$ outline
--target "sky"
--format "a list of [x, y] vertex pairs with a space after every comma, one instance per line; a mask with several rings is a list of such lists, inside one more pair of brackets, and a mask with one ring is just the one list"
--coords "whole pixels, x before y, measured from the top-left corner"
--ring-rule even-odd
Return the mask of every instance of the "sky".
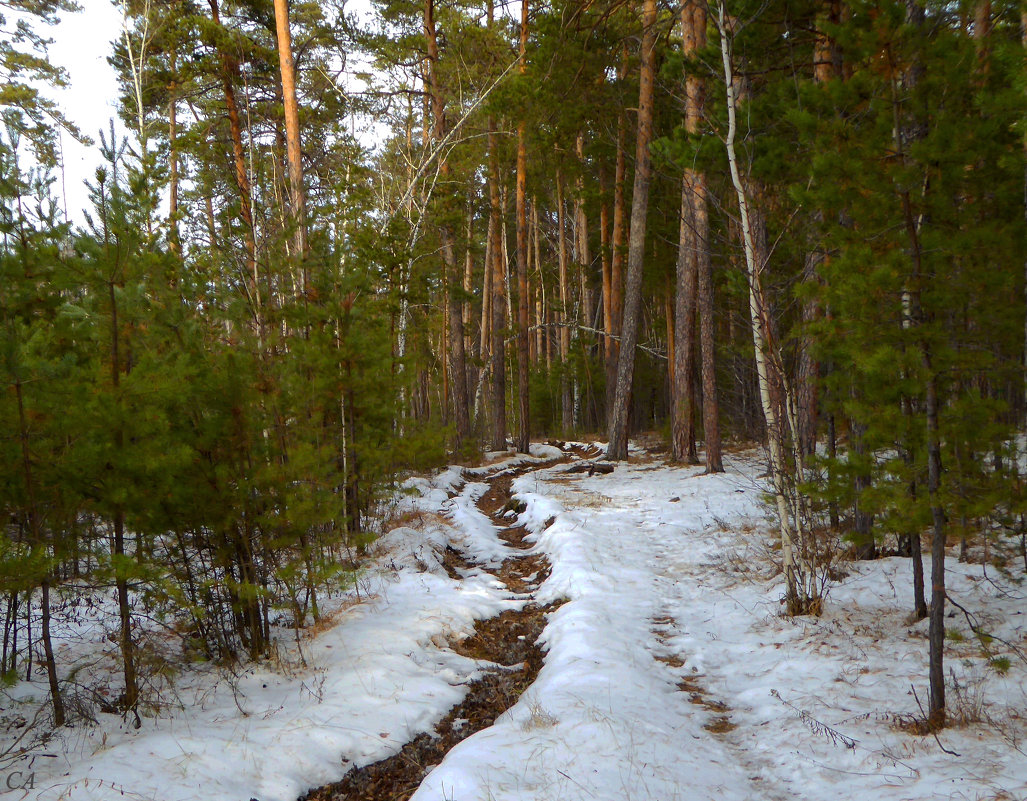
[[[49, 50], [51, 61], [66, 68], [70, 79], [70, 88], [48, 94], [57, 101], [68, 118], [98, 144], [100, 130], [108, 130], [110, 118], [116, 118], [117, 85], [114, 70], [107, 62], [112, 40], [120, 34], [122, 19], [120, 7], [109, 0], [79, 0], [82, 11], [68, 15], [49, 34], [54, 41]], [[62, 134], [65, 171], [62, 190], [59, 176], [56, 191], [65, 195], [69, 217], [77, 224], [83, 223], [82, 209], [89, 205], [84, 181], [93, 179], [100, 157], [97, 145], [85, 147], [66, 134]]]

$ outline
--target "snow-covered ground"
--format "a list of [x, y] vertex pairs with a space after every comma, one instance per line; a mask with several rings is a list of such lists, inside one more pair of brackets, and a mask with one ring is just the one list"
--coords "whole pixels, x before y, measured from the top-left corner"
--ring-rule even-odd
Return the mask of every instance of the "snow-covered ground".
[[[564, 464], [515, 479], [514, 494], [527, 505], [520, 517], [553, 571], [535, 595], [540, 603], [566, 598], [542, 634], [548, 652], [539, 678], [497, 723], [462, 742], [425, 778], [416, 801], [615, 799], [1018, 799], [1026, 799], [1027, 666], [997, 638], [986, 655], [960, 613], [949, 622], [950, 707], [981, 721], [948, 728], [936, 739], [908, 734], [899, 725], [926, 696], [926, 621], [910, 624], [909, 562], [900, 558], [845, 565], [848, 576], [834, 583], [821, 619], [782, 616], [782, 585], [756, 477], [764, 468], [754, 454], [727, 458], [727, 474], [711, 476], [639, 455], [609, 475], [569, 474]], [[447, 648], [449, 640], [471, 632], [474, 620], [525, 603], [482, 570], [451, 580], [439, 561], [448, 541], [479, 564], [496, 565], [509, 551], [476, 505], [487, 475], [509, 459], [488, 463], [466, 484], [456, 468], [410, 485], [420, 496], [405, 499], [410, 526], [394, 530], [377, 543], [377, 560], [355, 589], [336, 600], [331, 622], [303, 639], [302, 655], [283, 638], [281, 664], [228, 677], [208, 667], [185, 669], [174, 680], [176, 701], [136, 730], [116, 716], [99, 713], [99, 724], [66, 729], [21, 762], [1, 769], [17, 783], [34, 774], [34, 789], [12, 790], [8, 797], [51, 799], [250, 799], [292, 801], [308, 788], [340, 778], [347, 769], [391, 755], [416, 733], [430, 729], [460, 697], [481, 666]], [[951, 559], [948, 579], [953, 598], [975, 613], [996, 637], [1025, 648], [1024, 588], [1008, 575]], [[27, 719], [46, 687], [41, 683], [11, 688]], [[989, 658], [1010, 657], [1006, 674], [989, 665]], [[534, 459], [551, 458], [557, 451], [540, 445]]]

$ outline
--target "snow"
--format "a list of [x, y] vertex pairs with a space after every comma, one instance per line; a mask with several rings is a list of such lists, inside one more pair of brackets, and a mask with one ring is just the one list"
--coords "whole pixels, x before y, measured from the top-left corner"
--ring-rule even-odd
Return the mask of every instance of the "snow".
[[[833, 584], [822, 618], [790, 618], [781, 614], [782, 580], [774, 565], [774, 538], [757, 479], [765, 467], [753, 452], [726, 458], [726, 474], [703, 476], [701, 468], [675, 467], [636, 452], [610, 475], [569, 474], [566, 464], [526, 473], [513, 481], [534, 550], [548, 556], [553, 571], [534, 596], [539, 604], [565, 600], [544, 628], [545, 664], [532, 686], [495, 724], [461, 743], [424, 779], [415, 801], [626, 799], [1015, 799], [1027, 798], [1027, 760], [1020, 750], [1027, 727], [1026, 665], [1001, 641], [1025, 645], [1023, 566], [1010, 565], [1012, 576], [950, 558], [948, 581], [954, 599], [986, 620], [993, 654], [1012, 658], [1006, 675], [993, 668], [960, 612], [949, 620], [947, 666], [960, 690], [949, 689], [950, 709], [970, 709], [983, 700], [985, 721], [945, 728], [937, 740], [903, 732], [896, 723], [918, 711], [914, 690], [926, 702], [926, 621], [910, 623], [909, 560], [896, 558], [844, 565], [849, 575]], [[184, 670], [173, 687], [182, 705], [145, 718], [137, 731], [117, 716], [100, 714], [98, 725], [63, 730], [32, 763], [36, 788], [8, 796], [45, 799], [250, 799], [291, 801], [312, 786], [339, 779], [348, 768], [381, 759], [442, 718], [483, 666], [450, 651], [447, 642], [471, 632], [475, 620], [527, 602], [478, 567], [452, 580], [439, 561], [448, 542], [481, 566], [495, 566], [511, 553], [475, 503], [497, 471], [554, 458], [560, 450], [542, 445], [529, 457], [492, 453], [481, 467], [410, 480], [399, 504], [415, 515], [375, 543], [375, 567], [335, 600], [330, 623], [304, 635], [301, 651], [282, 634], [279, 662], [230, 676], [205, 666]], [[98, 626], [101, 604], [74, 631], [77, 652]], [[23, 699], [46, 692], [39, 680], [10, 690]]]

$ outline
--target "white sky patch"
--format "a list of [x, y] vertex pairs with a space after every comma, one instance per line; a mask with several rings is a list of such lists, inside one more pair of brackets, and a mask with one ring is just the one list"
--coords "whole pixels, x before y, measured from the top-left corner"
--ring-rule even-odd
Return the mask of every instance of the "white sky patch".
[[68, 88], [51, 94], [69, 119], [97, 144], [90, 146], [82, 145], [66, 133], [61, 133], [64, 162], [64, 177], [58, 176], [54, 192], [65, 196], [68, 214], [73, 223], [83, 223], [82, 209], [89, 207], [85, 182], [95, 180], [95, 170], [102, 163], [98, 145], [100, 131], [108, 132], [112, 117], [120, 136], [125, 135], [124, 128], [117, 119], [117, 84], [115, 72], [107, 61], [112, 49], [112, 41], [120, 35], [122, 27], [121, 7], [106, 0], [79, 0], [82, 12], [64, 15], [60, 24], [47, 33], [54, 41], [49, 50], [51, 61], [67, 70], [71, 82]]

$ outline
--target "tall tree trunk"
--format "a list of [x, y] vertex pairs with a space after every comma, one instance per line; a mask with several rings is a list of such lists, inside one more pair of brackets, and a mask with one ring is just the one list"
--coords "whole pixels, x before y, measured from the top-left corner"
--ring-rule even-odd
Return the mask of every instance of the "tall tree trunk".
[[[450, 372], [452, 387], [452, 406], [456, 431], [456, 449], [460, 448], [470, 435], [469, 403], [467, 389], [467, 376], [463, 328], [462, 306], [457, 289], [460, 284], [454, 239], [451, 227], [446, 220], [440, 226], [440, 238], [449, 287], [446, 300], [449, 316], [449, 332]], [[446, 135], [445, 103], [437, 72], [438, 53], [437, 36], [434, 14], [434, 0], [425, 0], [424, 13], [424, 25], [427, 53], [427, 64], [433, 122], [432, 134], [434, 141], [441, 143]], [[448, 183], [450, 170], [446, 156], [440, 156], [439, 169], [439, 184], [445, 188]]]
[[694, 424], [694, 369], [697, 273], [695, 255], [697, 248], [694, 238], [689, 176], [687, 171], [682, 180], [678, 254], [677, 253], [674, 312], [673, 317], [674, 357], [670, 365], [671, 377], [672, 421], [671, 454], [675, 461], [698, 465]]
[[[813, 355], [814, 342], [808, 331], [804, 331], [799, 341], [796, 371], [796, 382], [798, 425], [797, 437], [802, 453], [808, 456], [815, 454], [817, 432], [818, 388], [820, 367]], [[816, 24], [813, 63], [814, 82], [824, 85], [841, 73], [839, 48], [828, 32], [830, 26], [838, 24], [841, 12], [839, 0], [825, 0]], [[805, 258], [802, 280], [808, 284], [818, 280], [819, 269], [824, 260], [824, 253], [813, 243]], [[801, 311], [801, 320], [805, 329], [819, 317], [819, 310], [815, 299], [803, 300]], [[817, 211], [813, 218], [815, 222], [823, 219]]]
[[927, 373], [926, 408], [928, 446], [928, 490], [932, 522], [931, 577], [932, 587], [929, 620], [929, 676], [930, 696], [928, 721], [932, 728], [944, 727], [946, 720], [946, 706], [944, 676], [945, 606], [946, 595], [945, 564], [946, 531], [945, 516], [940, 497], [942, 468], [939, 426], [939, 404], [936, 379], [929, 345], [925, 342], [922, 346], [924, 367]]
[[485, 396], [486, 384], [489, 374], [491, 340], [490, 336], [492, 289], [492, 249], [494, 221], [490, 213], [487, 229], [482, 281], [480, 328], [478, 355], [480, 367], [473, 401], [474, 417], [477, 425], [479, 425], [486, 405]]
[[[464, 299], [462, 307], [462, 318], [464, 322], [464, 340], [465, 358], [470, 362], [473, 358], [472, 310], [470, 300], [472, 296], [473, 282], [474, 258], [472, 249], [473, 233], [473, 223], [474, 217], [472, 204], [468, 202], [467, 206], [465, 232], [466, 237], [464, 270], [462, 287], [464, 295]], [[468, 365], [469, 377], [473, 371]]]
[[[691, 203], [691, 223], [697, 279], [699, 326], [699, 338], [701, 361], [703, 421], [706, 473], [723, 472], [722, 448], [719, 424], [719, 405], [716, 376], [714, 298], [709, 241], [709, 217], [707, 203], [707, 185], [705, 173], [689, 169], [686, 173], [687, 188]], [[705, 80], [690, 73], [686, 79], [686, 128], [690, 134], [698, 134], [705, 107]], [[692, 2], [687, 5], [690, 11], [684, 45], [685, 54], [690, 56], [706, 47], [707, 14], [705, 3]]]
[[[518, 127], [516, 194], [516, 242], [518, 301], [518, 390], [519, 430], [516, 449], [523, 453], [529, 453], [530, 439], [529, 379], [529, 344], [528, 339], [529, 317], [528, 276], [528, 233], [526, 199], [526, 180], [527, 164], [526, 141], [526, 121], [522, 118]], [[526, 74], [526, 53], [528, 34], [529, 0], [521, 0], [520, 53], [519, 71], [522, 76]]]
[[657, 8], [656, 0], [644, 0], [636, 153], [628, 252], [628, 273], [624, 293], [624, 310], [621, 328], [621, 340], [613, 407], [609, 425], [609, 441], [607, 457], [616, 460], [626, 459], [628, 451], [628, 417], [641, 308], [641, 291], [651, 168], [649, 146], [652, 136]]
[[[693, 375], [694, 369], [697, 273], [699, 249], [706, 243], [698, 243], [694, 216], [695, 204], [692, 196], [695, 172], [691, 167], [685, 169], [682, 177], [674, 311], [674, 357], [669, 363], [671, 391], [671, 455], [674, 460], [691, 464], [698, 463], [695, 440], [694, 413], [695, 399]], [[686, 2], [681, 5], [682, 51], [686, 59], [694, 55], [697, 42], [693, 15], [695, 3]], [[698, 107], [693, 96], [695, 85], [690, 75], [686, 80], [686, 94], [683, 108], [687, 133], [694, 136], [698, 130]]]
[[595, 324], [589, 273], [591, 269], [591, 258], [588, 235], [588, 224], [585, 200], [585, 174], [586, 168], [583, 133], [579, 132], [576, 138], [575, 149], [579, 164], [579, 175], [577, 181], [575, 203], [575, 227], [577, 260], [580, 268], [580, 299], [583, 323], [586, 328], [593, 328]]
[[[134, 647], [131, 629], [131, 609], [128, 591], [128, 582], [125, 573], [125, 511], [121, 505], [116, 505], [113, 514], [113, 555], [115, 563], [115, 579], [120, 621], [120, 643], [123, 661], [123, 673], [125, 684], [124, 709], [135, 711], [138, 700], [138, 691]], [[115, 281], [108, 281], [108, 292], [111, 311], [111, 370], [112, 386], [117, 405], [120, 405], [120, 380], [121, 366], [119, 342], [119, 329]], [[124, 447], [124, 432], [119, 423], [115, 435], [115, 451], [120, 454]]]
[[[25, 486], [25, 502], [27, 507], [30, 536], [33, 547], [45, 548], [35, 489], [34, 473], [29, 444], [29, 430], [23, 395], [23, 382], [19, 379], [14, 384], [19, 422], [22, 464]], [[51, 637], [51, 614], [49, 593], [51, 578], [49, 569], [41, 581], [42, 596], [41, 601], [41, 635], [44, 646], [45, 665], [54, 713], [54, 726], [59, 727], [65, 724], [65, 709], [59, 686], [56, 664]]]
[[[618, 115], [618, 123], [613, 194], [613, 209], [611, 239], [611, 356], [607, 364], [607, 409], [608, 425], [612, 419], [617, 379], [617, 367], [621, 346], [621, 337], [623, 317], [623, 274], [625, 223], [625, 199], [627, 116], [623, 108]], [[618, 75], [619, 82], [626, 78], [628, 54], [624, 43]]]
[[701, 360], [703, 427], [706, 473], [724, 472], [719, 421], [719, 401], [716, 376], [714, 297], [712, 271], [709, 246], [709, 221], [707, 205], [706, 177], [697, 173], [691, 188], [693, 206], [692, 215], [698, 249], [696, 254], [698, 286], [699, 333]]
[[[235, 85], [240, 77], [239, 65], [228, 52], [215, 45], [219, 55], [222, 87], [229, 123], [236, 183], [240, 199], [246, 255], [246, 271], [249, 283], [248, 287], [255, 328], [259, 337], [263, 337], [263, 317], [257, 263], [257, 255], [250, 180], [247, 171], [241, 131], [241, 119], [235, 92]], [[208, 0], [214, 24], [222, 28], [218, 0]]]
[[[944, 652], [946, 583], [945, 576], [946, 518], [941, 496], [942, 463], [939, 415], [938, 378], [935, 370], [931, 345], [924, 335], [918, 342], [925, 378], [925, 415], [927, 443], [928, 499], [932, 521], [931, 578], [932, 589], [929, 616], [929, 675], [930, 697], [928, 711], [928, 724], [933, 728], [942, 728], [946, 722], [946, 705], [944, 679]], [[925, 324], [925, 315], [921, 305], [920, 285], [925, 276], [921, 235], [923, 215], [915, 213], [909, 188], [902, 187], [899, 196], [908, 241], [911, 266], [910, 288], [903, 293], [908, 306], [911, 326], [918, 328]], [[904, 141], [922, 140], [927, 134], [927, 116], [922, 112], [904, 120], [900, 107], [900, 99], [893, 86], [894, 133], [899, 161], [904, 166], [909, 166]], [[926, 21], [924, 8], [915, 0], [907, 0], [907, 24], [922, 29]], [[905, 77], [907, 91], [917, 86], [924, 79], [925, 67], [917, 58], [910, 66]]]
[[494, 220], [490, 213], [486, 236], [486, 245], [482, 281], [482, 304], [478, 356], [482, 363], [482, 374], [485, 374], [491, 347], [490, 328], [491, 323], [492, 267], [492, 249]]
[[[138, 688], [134, 647], [131, 630], [131, 609], [128, 593], [128, 582], [125, 573], [125, 549], [124, 545], [125, 511], [120, 503], [115, 503], [112, 515], [113, 530], [112, 559], [115, 569], [115, 581], [120, 621], [120, 644], [123, 661], [123, 675], [125, 683], [124, 708], [135, 712], [138, 701]], [[112, 274], [108, 277], [107, 284], [110, 313], [110, 373], [113, 398], [116, 408], [122, 405], [120, 380], [122, 369], [118, 312], [118, 273], [121, 265], [114, 265]], [[101, 201], [100, 208], [105, 250], [109, 264], [113, 264], [113, 249], [110, 239], [107, 215], [107, 196], [102, 181], [99, 187]], [[125, 445], [125, 432], [120, 422], [113, 431], [115, 458], [122, 458]]]
[[871, 488], [871, 476], [861, 463], [867, 455], [864, 439], [866, 425], [855, 420], [850, 422], [851, 430], [851, 448], [857, 462], [856, 473], [854, 480], [854, 524], [853, 539], [856, 549], [856, 558], [862, 560], [877, 559], [877, 550], [872, 530], [873, 515], [866, 511], [865, 493]]
[[[919, 286], [921, 267], [920, 226], [923, 218], [914, 216], [911, 197], [907, 188], [900, 192], [902, 212], [910, 247], [909, 252], [912, 265], [912, 279], [902, 290], [902, 328], [908, 331], [922, 322], [922, 310]], [[922, 138], [927, 134], [922, 120], [903, 120], [896, 84], [897, 78], [892, 79], [893, 131], [895, 150], [903, 167], [907, 166], [907, 157], [904, 142]], [[913, 568], [914, 612], [919, 620], [930, 613], [926, 605], [920, 531], [915, 529], [909, 533]], [[914, 27], [922, 27], [925, 21], [924, 11], [915, 0], [906, 0], [906, 20]], [[914, 88], [923, 77], [924, 68], [919, 59], [914, 59], [903, 79], [908, 88]], [[913, 399], [906, 399], [903, 410], [909, 417], [911, 426], [917, 425], [912, 419], [917, 411]], [[936, 641], [929, 636], [929, 661], [933, 666]], [[910, 500], [915, 500], [917, 493], [917, 482], [915, 478], [909, 485]], [[934, 668], [928, 671], [932, 686], [932, 701], [934, 697]], [[925, 412], [929, 426], [931, 414], [929, 408]], [[943, 648], [943, 641], [937, 641], [937, 649]], [[911, 462], [916, 458], [912, 451], [908, 457]], [[933, 458], [928, 447], [928, 463]], [[941, 698], [944, 704], [944, 689], [942, 685]], [[938, 674], [943, 679], [939, 662]], [[931, 495], [929, 474], [928, 490]], [[939, 649], [938, 660], [942, 656]], [[935, 625], [932, 619], [930, 627]]]
[[[1023, 359], [1023, 388], [1024, 397], [1022, 426], [1027, 428], [1027, 315], [1024, 320]], [[1027, 224], [1027, 128], [1025, 128], [1023, 136], [1024, 164], [1024, 220]], [[1021, 50], [1027, 51], [1027, 5], [1021, 12]], [[1024, 303], [1027, 307], [1027, 257], [1024, 261]], [[1027, 558], [1024, 563], [1027, 565]]]
[[493, 146], [490, 150], [490, 212], [494, 221], [492, 228], [492, 264], [491, 335], [492, 347], [490, 359], [492, 414], [491, 438], [493, 450], [506, 450], [506, 356], [504, 331], [506, 326], [506, 301], [505, 294], [506, 268], [502, 241], [504, 221], [499, 175], [498, 154]]
[[561, 415], [562, 434], [567, 435], [573, 430], [573, 403], [569, 376], [570, 366], [569, 362], [571, 333], [570, 302], [570, 293], [566, 236], [565, 206], [564, 202], [562, 177], [558, 169], [556, 177], [557, 235], [560, 306], [559, 341], [560, 361]]
[[540, 364], [544, 357], [548, 336], [545, 324], [545, 283], [541, 257], [541, 240], [537, 198], [535, 198], [531, 205], [533, 252], [536, 276], [536, 359]]
[[602, 268], [603, 324], [604, 334], [604, 364], [608, 365], [614, 357], [613, 344], [612, 297], [612, 271], [609, 236], [609, 223], [608, 177], [604, 168], [600, 166], [599, 170], [600, 192], [600, 241]]
[[[283, 99], [289, 174], [290, 208], [292, 217], [294, 258], [303, 262], [307, 251], [306, 212], [296, 81], [296, 73], [292, 43], [288, 7], [288, 0], [274, 0], [274, 9]], [[304, 261], [303, 273], [304, 293], [308, 292], [309, 276]]]
[[[796, 552], [796, 543], [802, 540], [802, 517], [797, 513], [795, 488], [787, 483], [786, 436], [778, 405], [773, 397], [771, 371], [779, 372], [780, 360], [771, 339], [769, 309], [762, 283], [762, 273], [766, 259], [765, 248], [757, 249], [757, 221], [751, 211], [747, 188], [741, 176], [735, 145], [737, 130], [737, 92], [732, 53], [733, 41], [726, 9], [722, 0], [716, 7], [716, 20], [720, 41], [728, 118], [728, 128], [725, 143], [732, 183], [737, 198], [749, 293], [749, 311], [761, 403], [766, 423], [771, 470], [781, 533], [783, 570], [786, 582], [786, 600], [790, 614], [810, 612], [811, 599], [805, 580], [812, 580], [811, 566], [805, 565], [800, 572]], [[796, 469], [801, 469], [801, 456], [796, 461]], [[777, 375], [782, 382], [785, 376]]]
[[[169, 137], [169, 153], [168, 157], [169, 179], [169, 247], [174, 254], [181, 254], [181, 243], [178, 226], [179, 202], [179, 156], [177, 140], [178, 133], [176, 85], [172, 84], [169, 90], [171, 95], [168, 103]], [[176, 61], [172, 55], [171, 69], [173, 74], [176, 70]]]

